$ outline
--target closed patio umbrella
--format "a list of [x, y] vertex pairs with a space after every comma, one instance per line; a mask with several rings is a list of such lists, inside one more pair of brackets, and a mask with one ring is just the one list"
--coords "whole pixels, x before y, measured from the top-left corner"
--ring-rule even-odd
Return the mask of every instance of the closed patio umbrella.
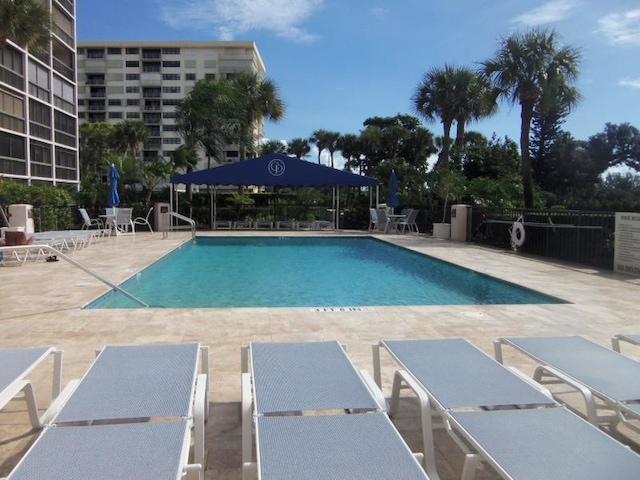
[[107, 205], [110, 207], [117, 207], [120, 202], [118, 191], [118, 184], [119, 174], [117, 169], [114, 164], [112, 164], [109, 171], [109, 195], [107, 201]]
[[392, 170], [389, 182], [389, 194], [386, 202], [388, 207], [391, 208], [392, 213], [399, 204], [397, 197], [397, 177], [395, 171], [396, 170]]

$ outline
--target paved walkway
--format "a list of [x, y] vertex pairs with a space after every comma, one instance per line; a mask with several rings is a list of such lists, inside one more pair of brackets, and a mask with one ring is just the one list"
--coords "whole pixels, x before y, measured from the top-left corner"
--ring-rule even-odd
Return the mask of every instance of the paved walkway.
[[[379, 235], [384, 240], [564, 299], [570, 303], [557, 305], [421, 306], [364, 308], [360, 311], [317, 312], [309, 308], [98, 310], [81, 310], [82, 306], [110, 289], [79, 269], [63, 261], [29, 263], [21, 267], [0, 267], [0, 349], [52, 345], [64, 350], [63, 384], [82, 376], [93, 359], [95, 350], [107, 344], [175, 343], [196, 341], [210, 346], [210, 386], [211, 412], [207, 428], [208, 464], [207, 479], [240, 479], [241, 432], [240, 427], [240, 347], [251, 341], [303, 341], [336, 339], [347, 345], [349, 355], [359, 368], [372, 370], [371, 343], [381, 339], [465, 337], [488, 353], [493, 354], [492, 342], [499, 336], [580, 334], [608, 347], [613, 333], [640, 333], [637, 301], [640, 288], [640, 279], [599, 272], [589, 268], [555, 263], [512, 253], [434, 239], [423, 235]], [[113, 238], [73, 254], [73, 258], [118, 284], [190, 238], [179, 231], [163, 241], [160, 234]], [[0, 415], [0, 476], [7, 475], [35, 437], [21, 402], [15, 402]], [[443, 434], [438, 436], [438, 464], [444, 480], [460, 477], [463, 457], [458, 448]], [[414, 450], [420, 450], [420, 444], [416, 408], [405, 408], [395, 422]], [[47, 386], [50, 381], [50, 364], [45, 364], [32, 375], [41, 408], [47, 405]], [[504, 359], [530, 375], [534, 365], [520, 355], [510, 354]], [[383, 371], [385, 396], [389, 396], [393, 365], [387, 357]], [[625, 353], [640, 359], [640, 347], [627, 347]], [[273, 232], [237, 232], [236, 235], [269, 235]], [[496, 478], [492, 472], [482, 472], [478, 478]], [[330, 232], [319, 232], [323, 235], [336, 235]]]

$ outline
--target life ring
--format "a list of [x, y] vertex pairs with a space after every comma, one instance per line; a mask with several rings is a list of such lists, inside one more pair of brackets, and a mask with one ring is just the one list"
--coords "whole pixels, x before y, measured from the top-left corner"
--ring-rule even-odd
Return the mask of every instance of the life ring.
[[525, 241], [525, 229], [523, 223], [519, 221], [513, 223], [511, 230], [511, 245], [513, 249], [517, 249], [523, 245]]

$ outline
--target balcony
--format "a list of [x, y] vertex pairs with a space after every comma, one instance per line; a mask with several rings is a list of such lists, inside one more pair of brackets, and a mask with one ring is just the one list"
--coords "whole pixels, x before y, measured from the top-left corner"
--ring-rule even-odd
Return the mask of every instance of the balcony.
[[57, 3], [67, 10], [67, 12], [73, 15], [74, 11], [74, 2], [71, 0], [56, 0]]
[[74, 48], [74, 38], [60, 27], [54, 23], [52, 25], [52, 32], [65, 43], [72, 48]]
[[74, 80], [74, 71], [72, 67], [64, 63], [58, 59], [54, 57], [53, 60], [53, 66], [54, 70], [62, 75], [69, 80], [73, 82]]

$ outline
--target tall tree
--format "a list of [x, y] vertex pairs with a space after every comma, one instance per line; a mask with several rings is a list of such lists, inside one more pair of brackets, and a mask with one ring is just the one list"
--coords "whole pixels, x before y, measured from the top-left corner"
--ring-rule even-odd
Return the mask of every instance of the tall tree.
[[286, 143], [280, 140], [269, 140], [261, 144], [260, 143], [259, 154], [261, 156], [268, 155], [274, 153], [286, 153], [287, 149]]
[[330, 166], [334, 169], [334, 154], [336, 150], [339, 150], [339, 144], [341, 136], [340, 132], [329, 132], [329, 135], [327, 137], [327, 141], [326, 148], [329, 152], [330, 156]]
[[240, 160], [245, 160], [248, 149], [253, 153], [256, 147], [254, 143], [254, 130], [265, 118], [275, 123], [285, 117], [285, 105], [280, 96], [277, 85], [271, 80], [253, 72], [242, 72], [235, 75], [231, 81], [239, 105], [240, 131], [239, 139], [240, 151]]
[[0, 47], [4, 47], [9, 39], [35, 53], [42, 53], [48, 50], [51, 38], [51, 31], [52, 17], [46, 4], [38, 0], [0, 0]]
[[321, 155], [323, 151], [329, 147], [333, 133], [327, 130], [319, 129], [314, 131], [312, 135], [309, 139], [309, 142], [315, 145], [318, 151], [318, 156], [317, 158], [318, 164], [321, 164]]
[[451, 142], [450, 133], [453, 122], [462, 115], [462, 106], [464, 99], [469, 70], [446, 65], [442, 68], [433, 68], [426, 73], [414, 92], [411, 100], [414, 110], [427, 121], [432, 122], [439, 119], [443, 127], [442, 147], [439, 153], [436, 168], [449, 170], [449, 151]]
[[115, 125], [115, 132], [114, 130], [115, 141], [125, 147], [125, 148], [131, 156], [137, 158], [140, 156], [141, 150], [140, 146], [148, 140], [150, 133], [148, 128], [145, 123], [140, 120], [125, 120]]
[[603, 132], [597, 134], [592, 136], [588, 139], [588, 149], [593, 157], [603, 160], [607, 166], [613, 166], [624, 165], [640, 173], [640, 130], [628, 123], [618, 124], [607, 123]]
[[299, 159], [302, 159], [308, 155], [311, 149], [310, 145], [308, 140], [303, 138], [293, 138], [288, 144], [287, 149], [287, 153], [293, 155]]
[[[557, 34], [553, 31], [533, 29], [524, 33], [516, 33], [500, 40], [498, 49], [493, 58], [482, 62], [483, 71], [500, 92], [500, 96], [513, 104], [521, 104], [521, 127], [520, 142], [524, 203], [526, 208], [534, 207], [532, 168], [530, 154], [530, 131], [534, 110], [544, 92], [559, 92], [571, 89], [578, 75], [578, 69], [581, 56], [579, 50], [571, 46], [559, 46]], [[579, 96], [575, 89], [572, 95], [576, 100]], [[567, 108], [571, 108], [573, 104], [566, 103]]]
[[491, 88], [490, 84], [485, 77], [469, 69], [463, 67], [458, 69], [456, 76], [456, 85], [455, 90], [458, 97], [457, 101], [456, 128], [456, 145], [461, 146], [464, 142], [465, 129], [467, 124], [493, 115], [497, 110], [497, 97], [499, 92], [495, 89]]

